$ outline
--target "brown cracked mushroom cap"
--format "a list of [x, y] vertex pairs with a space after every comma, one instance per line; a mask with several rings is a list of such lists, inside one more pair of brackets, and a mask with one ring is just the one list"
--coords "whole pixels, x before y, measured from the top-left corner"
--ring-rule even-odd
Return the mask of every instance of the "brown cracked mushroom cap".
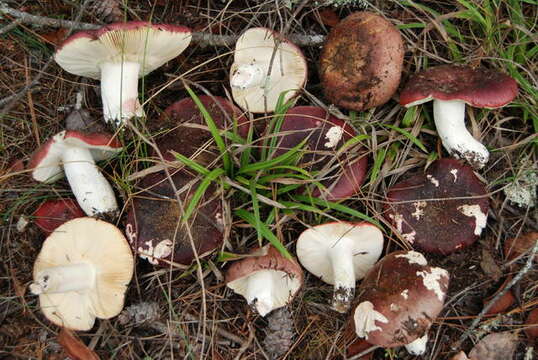
[[395, 92], [399, 85], [403, 63], [404, 49], [403, 41], [397, 28], [387, 20], [370, 12], [357, 12], [350, 15], [338, 23], [331, 31], [328, 36], [322, 51], [320, 61], [320, 75], [325, 97], [336, 105], [351, 110], [361, 111], [386, 103]]
[[485, 186], [476, 176], [470, 166], [464, 165], [458, 160], [448, 158], [434, 161], [426, 171], [394, 185], [388, 192], [384, 215], [402, 236], [406, 240], [414, 247], [430, 253], [449, 254], [468, 246], [475, 242], [479, 237], [486, 225], [489, 203]]
[[[147, 175], [137, 184], [137, 188], [142, 190], [133, 197], [131, 206], [128, 214], [125, 232], [132, 248], [142, 259], [148, 260], [151, 264], [163, 266], [170, 266], [170, 261], [174, 267], [186, 268], [194, 261], [195, 257], [187, 230], [189, 226], [198, 256], [202, 257], [209, 254], [221, 246], [223, 239], [223, 218], [220, 198], [214, 197], [215, 187], [209, 186], [187, 224], [182, 220], [182, 214], [180, 206], [177, 202], [173, 189], [167, 177], [163, 172]], [[183, 203], [183, 208], [186, 208], [199, 184], [199, 180], [189, 172], [183, 170], [172, 174], [171, 178]]]
[[424, 337], [435, 319], [442, 310], [448, 288], [449, 278], [448, 272], [442, 268], [428, 266], [426, 260], [422, 254], [414, 251], [397, 251], [386, 256], [382, 259], [371, 269], [363, 280], [358, 290], [359, 296], [357, 302], [358, 304], [353, 314], [355, 322], [355, 330], [358, 336], [366, 339], [369, 343], [384, 347], [393, 347], [411, 344], [416, 340]]

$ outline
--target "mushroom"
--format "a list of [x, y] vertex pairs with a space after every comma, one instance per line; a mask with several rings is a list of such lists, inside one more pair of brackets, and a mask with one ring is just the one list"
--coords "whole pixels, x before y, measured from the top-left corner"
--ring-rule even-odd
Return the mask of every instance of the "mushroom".
[[281, 35], [269, 29], [259, 27], [249, 29], [242, 34], [237, 41], [234, 56], [234, 62], [231, 67], [230, 74], [230, 84], [234, 101], [244, 110], [254, 113], [267, 113], [274, 112], [280, 95], [285, 91], [284, 102], [298, 95], [299, 90], [305, 85], [307, 77], [307, 64], [304, 56], [299, 48]]
[[422, 254], [414, 251], [397, 251], [386, 256], [377, 263], [366, 275], [359, 288], [359, 297], [353, 314], [356, 333], [358, 337], [366, 339], [369, 343], [387, 348], [405, 345], [410, 354], [419, 355], [425, 353], [428, 337], [427, 333], [434, 320], [442, 310], [445, 299], [449, 281], [449, 275], [447, 271], [441, 268], [428, 266], [426, 260]]
[[191, 31], [187, 27], [135, 21], [131, 22], [109, 24], [98, 30], [79, 32], [66, 39], [55, 53], [55, 61], [65, 70], [76, 75], [101, 80], [101, 93], [103, 105], [103, 114], [106, 122], [113, 122], [117, 126], [121, 125], [125, 120], [137, 116], [144, 116], [144, 112], [138, 100], [138, 78], [146, 75], [183, 52], [191, 41]]
[[113, 190], [111, 186], [95, 164], [95, 162], [111, 158], [119, 153], [122, 149], [120, 142], [112, 134], [102, 133], [85, 133], [77, 131], [62, 131], [51, 138], [34, 152], [28, 166], [32, 171], [33, 179], [40, 182], [51, 183], [58, 180], [65, 175], [78, 202], [85, 214], [92, 216], [96, 215], [100, 216], [115, 213], [118, 208]]
[[408, 81], [400, 96], [400, 104], [409, 107], [417, 105], [433, 100], [434, 120], [438, 134], [445, 148], [451, 156], [464, 159], [477, 169], [481, 168], [488, 162], [489, 156], [488, 150], [468, 132], [465, 126], [465, 105], [467, 104], [475, 107], [492, 109], [501, 107], [512, 101], [518, 93], [518, 87], [516, 81], [509, 76], [496, 71], [483, 68], [474, 69], [468, 66], [444, 65], [430, 68], [417, 74]]
[[331, 222], [312, 227], [302, 232], [297, 241], [296, 250], [298, 258], [303, 267], [326, 283], [334, 285], [334, 291], [332, 306], [336, 311], [343, 313], [347, 311], [354, 296], [356, 281], [364, 277], [368, 270], [373, 266], [380, 256], [383, 249], [383, 233], [375, 226], [365, 222], [356, 223], [342, 222]]
[[355, 12], [342, 20], [331, 30], [325, 42], [320, 58], [320, 77], [325, 97], [336, 105], [352, 110], [361, 111], [386, 103], [396, 91], [399, 85], [403, 65], [404, 49], [403, 40], [397, 28], [384, 18], [370, 12]]
[[[198, 257], [202, 257], [211, 253], [223, 243], [223, 218], [221, 200], [214, 197], [215, 187], [209, 186], [200, 200], [198, 207], [186, 224], [182, 219], [182, 209], [178, 203], [175, 194], [176, 189], [184, 207], [189, 204], [199, 184], [199, 179], [185, 170], [175, 172], [169, 179], [163, 172], [147, 175], [137, 184], [137, 188], [142, 189], [133, 197], [127, 220], [125, 231], [132, 249], [142, 258], [154, 265], [167, 266], [173, 265], [178, 268], [187, 268], [195, 259], [195, 254], [191, 245], [190, 235], [195, 246]], [[171, 185], [170, 180], [174, 183], [175, 189]]]
[[109, 319], [119, 314], [123, 308], [125, 292], [133, 274], [133, 256], [126, 240], [120, 230], [113, 225], [98, 219], [84, 217], [71, 220], [58, 227], [45, 241], [34, 265], [33, 274], [33, 282], [29, 287], [31, 292], [39, 297], [41, 312], [54, 324], [75, 330], [88, 330], [92, 328], [96, 318]]
[[396, 184], [388, 190], [384, 216], [393, 224], [400, 236], [414, 247], [430, 253], [449, 254], [473, 244], [478, 239], [486, 225], [487, 221], [489, 203], [485, 186], [474, 173], [472, 168], [454, 159], [440, 159], [432, 163], [425, 173], [418, 174]]
[[322, 197], [328, 200], [337, 200], [349, 198], [358, 192], [365, 178], [368, 160], [366, 156], [357, 156], [357, 152], [353, 151], [338, 152], [342, 145], [355, 136], [355, 131], [348, 123], [331, 115], [323, 108], [311, 106], [298, 106], [288, 110], [281, 125], [280, 133], [271, 135], [279, 138], [278, 146], [274, 154], [276, 156], [283, 154], [301, 143], [304, 139], [308, 139], [307, 143], [306, 152], [301, 159], [301, 163], [307, 166], [310, 171], [321, 171], [322, 183], [328, 188], [322, 192], [317, 186], [311, 194], [316, 197]]
[[251, 251], [251, 255], [232, 263], [226, 274], [226, 285], [236, 293], [243, 296], [249, 305], [256, 310], [262, 317], [274, 310], [288, 305], [301, 287], [303, 283], [303, 272], [301, 268], [295, 260], [285, 258], [277, 249], [270, 245], [268, 245], [262, 248], [258, 248]]
[[42, 203], [34, 213], [35, 224], [47, 235], [53, 232], [58, 227], [64, 223], [75, 218], [84, 217], [84, 213], [75, 200], [71, 199], [60, 199], [56, 200], [49, 200]]

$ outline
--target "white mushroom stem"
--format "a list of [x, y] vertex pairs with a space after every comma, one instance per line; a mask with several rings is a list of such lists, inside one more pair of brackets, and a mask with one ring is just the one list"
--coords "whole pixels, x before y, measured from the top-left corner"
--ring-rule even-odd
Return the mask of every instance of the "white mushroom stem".
[[232, 87], [243, 89], [251, 88], [257, 86], [262, 85], [264, 81], [265, 76], [264, 71], [259, 65], [255, 64], [245, 64], [238, 66], [232, 75], [230, 83]]
[[270, 270], [262, 270], [254, 273], [248, 277], [247, 282], [246, 299], [249, 305], [254, 305], [256, 309], [261, 316], [264, 316], [274, 309], [273, 292], [273, 278]]
[[428, 340], [428, 334], [425, 334], [423, 337], [419, 338], [412, 342], [406, 345], [405, 346], [406, 349], [410, 354], [415, 355], [421, 355], [425, 353]]
[[471, 136], [465, 125], [465, 102], [454, 100], [451, 101], [433, 100], [434, 120], [438, 134], [446, 150], [453, 156], [466, 159], [474, 168], [482, 168], [487, 162], [489, 158], [489, 153], [485, 146]]
[[107, 123], [113, 121], [116, 126], [121, 125], [125, 119], [129, 119], [135, 116], [139, 117], [144, 116], [144, 111], [138, 100], [138, 82], [140, 67], [139, 62], [124, 62], [122, 63], [103, 63], [101, 66], [101, 92], [103, 107], [103, 114], [104, 118]]
[[53, 293], [63, 293], [73, 291], [80, 291], [93, 288], [95, 284], [96, 273], [93, 265], [84, 263], [69, 265], [59, 266], [48, 268], [38, 273], [35, 281], [30, 286], [30, 290], [33, 294], [38, 295], [44, 293], [52, 294]]
[[65, 147], [62, 157], [62, 161], [66, 177], [77, 200], [82, 209], [87, 215], [91, 216], [108, 213], [115, 212], [118, 208], [113, 189], [96, 165], [89, 149], [70, 146]]
[[334, 290], [332, 307], [337, 311], [344, 314], [349, 309], [350, 303], [354, 296], [356, 279], [353, 261], [353, 245], [351, 241], [344, 237], [341, 237], [329, 250], [329, 256], [332, 265], [334, 282]]

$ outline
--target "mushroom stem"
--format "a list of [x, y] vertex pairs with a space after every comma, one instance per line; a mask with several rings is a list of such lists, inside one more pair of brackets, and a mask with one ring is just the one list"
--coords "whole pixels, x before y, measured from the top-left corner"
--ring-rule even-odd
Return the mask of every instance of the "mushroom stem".
[[265, 77], [263, 69], [259, 65], [255, 64], [244, 64], [237, 67], [233, 72], [230, 83], [232, 87], [243, 89], [251, 88], [257, 86], [262, 85]]
[[349, 308], [351, 301], [354, 296], [356, 279], [353, 261], [352, 246], [349, 240], [344, 237], [338, 240], [334, 246], [330, 249], [329, 254], [331, 261], [333, 271], [334, 285], [334, 290], [332, 306], [335, 310], [341, 313], [345, 313]]
[[51, 267], [41, 271], [37, 274], [36, 279], [30, 286], [30, 290], [33, 294], [38, 295], [44, 293], [52, 294], [53, 293], [63, 293], [73, 291], [78, 291], [88, 289], [94, 286], [96, 274], [94, 267], [92, 265], [85, 263]]
[[434, 120], [438, 134], [442, 141], [444, 147], [451, 155], [457, 158], [465, 158], [474, 168], [482, 168], [487, 162], [489, 158], [489, 153], [485, 146], [471, 136], [465, 125], [465, 102], [456, 100], [445, 101], [439, 100], [433, 100]]
[[273, 302], [273, 281], [272, 272], [269, 270], [262, 270], [256, 272], [249, 276], [247, 282], [246, 299], [249, 305], [254, 306], [260, 315], [264, 316], [273, 310], [274, 305]]
[[428, 340], [428, 335], [427, 333], [422, 337], [421, 337], [406, 345], [405, 346], [406, 349], [410, 354], [415, 355], [421, 355], [425, 353]]
[[92, 156], [90, 150], [84, 148], [72, 147], [67, 147], [62, 157], [62, 161], [64, 166], [64, 171], [73, 193], [82, 209], [87, 215], [92, 216], [117, 211], [117, 204], [113, 190], [111, 186], [95, 164]]
[[144, 111], [138, 100], [138, 90], [137, 90], [140, 67], [139, 62], [123, 62], [119, 63], [105, 63], [101, 65], [101, 92], [103, 107], [103, 114], [104, 118], [107, 123], [113, 121], [116, 126], [121, 125], [125, 119], [129, 119], [135, 116], [139, 117], [144, 116]]

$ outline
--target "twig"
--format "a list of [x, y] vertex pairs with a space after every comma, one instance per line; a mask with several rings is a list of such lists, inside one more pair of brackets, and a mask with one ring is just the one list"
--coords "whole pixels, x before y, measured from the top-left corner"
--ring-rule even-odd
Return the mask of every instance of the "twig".
[[22, 23], [22, 20], [18, 19], [1, 28], [0, 29], [0, 35], [8, 32], [15, 28]]

